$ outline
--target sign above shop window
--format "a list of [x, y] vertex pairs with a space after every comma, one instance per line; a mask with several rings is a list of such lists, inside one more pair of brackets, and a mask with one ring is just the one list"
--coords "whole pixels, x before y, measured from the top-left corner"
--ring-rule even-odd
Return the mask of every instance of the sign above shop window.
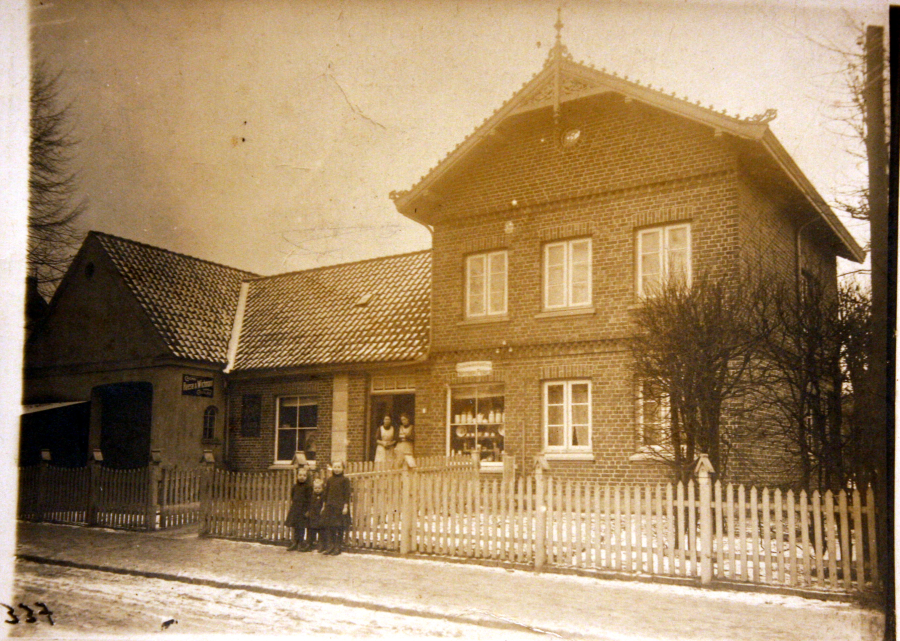
[[461, 377], [478, 376], [486, 376], [492, 374], [492, 361], [470, 361], [457, 363], [456, 368], [457, 375]]
[[206, 397], [213, 397], [214, 393], [213, 385], [214, 379], [211, 377], [201, 377], [184, 374], [182, 384], [182, 395]]

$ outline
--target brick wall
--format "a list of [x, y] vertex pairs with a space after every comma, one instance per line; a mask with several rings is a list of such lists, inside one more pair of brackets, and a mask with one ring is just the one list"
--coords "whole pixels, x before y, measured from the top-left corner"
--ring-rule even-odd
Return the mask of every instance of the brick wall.
[[[275, 377], [230, 381], [228, 387], [228, 463], [231, 468], [240, 471], [261, 471], [273, 464], [275, 457], [275, 429], [277, 396], [299, 396], [316, 400], [318, 404], [317, 416], [318, 426], [315, 432], [315, 446], [318, 456], [327, 461], [330, 455], [331, 442], [332, 375], [327, 374]], [[242, 397], [246, 394], [259, 394], [261, 398], [259, 436], [241, 436], [241, 413]]]
[[[323, 463], [329, 463], [331, 448], [333, 375], [329, 373], [285, 375], [267, 375], [229, 380], [228, 391], [229, 467], [241, 471], [258, 471], [266, 469], [274, 463], [276, 405], [278, 396], [299, 396], [316, 400], [318, 404], [318, 427], [315, 433], [315, 444], [318, 460]], [[366, 461], [367, 441], [371, 437], [369, 402], [372, 375], [408, 377], [416, 390], [424, 389], [430, 371], [427, 366], [418, 365], [403, 367], [373, 367], [369, 370], [355, 369], [348, 372], [347, 461]], [[259, 394], [261, 398], [260, 436], [250, 437], [241, 435], [241, 411], [242, 397], [246, 394]], [[428, 408], [417, 396], [417, 415]]]

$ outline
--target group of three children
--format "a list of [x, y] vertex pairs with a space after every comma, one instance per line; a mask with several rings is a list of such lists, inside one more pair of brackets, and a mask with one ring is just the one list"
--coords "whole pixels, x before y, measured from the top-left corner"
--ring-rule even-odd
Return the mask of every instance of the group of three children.
[[325, 481], [319, 478], [310, 481], [309, 473], [306, 467], [300, 467], [297, 471], [297, 478], [291, 492], [291, 505], [284, 524], [293, 528], [293, 541], [288, 550], [306, 552], [316, 548], [321, 554], [334, 555], [341, 554], [345, 528], [350, 525], [350, 481], [343, 475], [344, 467], [342, 462], [335, 462], [332, 466], [332, 475]]

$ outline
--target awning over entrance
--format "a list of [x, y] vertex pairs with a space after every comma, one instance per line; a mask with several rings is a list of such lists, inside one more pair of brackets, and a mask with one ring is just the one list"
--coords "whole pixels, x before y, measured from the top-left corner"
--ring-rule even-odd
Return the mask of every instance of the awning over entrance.
[[74, 401], [70, 402], [46, 403], [40, 404], [22, 405], [22, 415], [38, 412], [79, 404], [89, 403], [91, 401]]

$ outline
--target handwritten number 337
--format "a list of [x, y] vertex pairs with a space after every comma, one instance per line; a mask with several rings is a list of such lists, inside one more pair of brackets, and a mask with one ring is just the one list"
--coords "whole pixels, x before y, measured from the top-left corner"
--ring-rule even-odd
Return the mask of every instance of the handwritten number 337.
[[[0, 603], [0, 606], [5, 607], [9, 618], [4, 621], [9, 624], [18, 624], [21, 619], [17, 616], [15, 608], [5, 604]], [[35, 616], [34, 610], [25, 604], [20, 602], [19, 606], [25, 613], [25, 623], [35, 623], [39, 620]], [[52, 617], [53, 612], [42, 602], [37, 602], [34, 604], [40, 608], [37, 614], [46, 616], [50, 624], [54, 625]]]

